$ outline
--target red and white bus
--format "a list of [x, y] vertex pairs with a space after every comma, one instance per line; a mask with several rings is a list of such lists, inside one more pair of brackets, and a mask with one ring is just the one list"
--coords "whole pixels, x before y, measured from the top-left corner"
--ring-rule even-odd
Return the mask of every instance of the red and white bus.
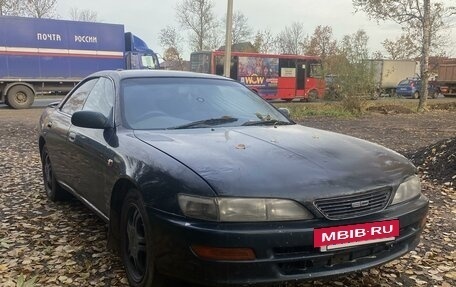
[[[322, 69], [320, 57], [293, 55], [280, 55], [238, 52], [233, 52], [231, 62], [231, 78], [239, 81], [258, 93], [259, 95], [268, 100], [274, 100], [279, 99], [289, 101], [296, 99], [313, 101], [323, 97], [325, 89], [325, 83], [322, 74]], [[191, 53], [191, 71], [212, 74], [223, 75], [224, 69], [224, 51], [203, 51]]]

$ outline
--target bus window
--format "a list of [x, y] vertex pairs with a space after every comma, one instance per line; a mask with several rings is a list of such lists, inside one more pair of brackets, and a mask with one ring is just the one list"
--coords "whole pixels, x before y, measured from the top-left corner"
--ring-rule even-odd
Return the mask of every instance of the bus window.
[[230, 74], [230, 78], [237, 80], [238, 79], [238, 75], [239, 57], [237, 56], [233, 56], [231, 62]]
[[190, 58], [191, 62], [191, 70], [192, 72], [205, 73], [209, 74], [211, 73], [210, 68], [210, 53], [193, 53]]
[[216, 56], [215, 59], [215, 74], [218, 75], [222, 76], [224, 73], [224, 56]]
[[294, 59], [279, 59], [279, 67], [280, 77], [296, 77], [296, 60]]
[[309, 76], [315, 78], [322, 78], [322, 68], [321, 64], [312, 64], [311, 63], [310, 68]]
[[[218, 75], [223, 76], [224, 74], [224, 65], [225, 57], [223, 56], [215, 56], [215, 74]], [[237, 80], [238, 78], [238, 67], [239, 57], [237, 56], [233, 56], [231, 62], [230, 74], [230, 78]]]

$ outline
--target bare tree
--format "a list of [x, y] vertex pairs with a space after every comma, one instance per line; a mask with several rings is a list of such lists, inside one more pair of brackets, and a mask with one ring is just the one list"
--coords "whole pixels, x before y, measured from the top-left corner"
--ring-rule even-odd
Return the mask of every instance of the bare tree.
[[364, 30], [358, 30], [357, 32], [351, 35], [345, 35], [343, 38], [339, 49], [342, 53], [347, 59], [351, 63], [362, 63], [369, 58], [369, 54], [368, 43], [369, 38]]
[[404, 34], [394, 40], [386, 39], [382, 42], [382, 44], [388, 55], [390, 59], [397, 60], [405, 60], [414, 58], [420, 56], [420, 50], [418, 49], [416, 44], [409, 34]]
[[420, 99], [418, 107], [418, 111], [424, 111], [426, 108], [426, 101], [428, 94], [429, 68], [428, 66], [430, 51], [432, 44], [432, 35], [438, 34], [438, 30], [445, 29], [447, 22], [443, 20], [456, 14], [456, 7], [453, 6], [447, 7], [441, 2], [433, 2], [432, 6], [430, 0], [384, 0], [380, 1], [376, 0], [352, 0], [355, 9], [365, 11], [369, 17], [378, 20], [391, 20], [401, 25], [406, 32], [413, 35], [421, 40], [420, 46], [421, 64], [422, 91], [420, 94]]
[[20, 4], [20, 0], [0, 0], [0, 15], [8, 16], [16, 16], [21, 14]]
[[97, 22], [98, 20], [98, 15], [96, 11], [94, 11], [87, 9], [83, 9], [81, 10], [77, 8], [74, 7], [70, 9], [70, 19], [76, 21], [93, 22]]
[[322, 25], [316, 27], [312, 36], [306, 38], [306, 40], [304, 44], [305, 54], [309, 55], [320, 56], [323, 62], [328, 56], [336, 54], [337, 50], [337, 41], [333, 38], [333, 34], [331, 26], [320, 26]]
[[214, 45], [214, 30], [216, 30], [219, 25], [214, 15], [213, 8], [214, 10], [214, 2], [211, 0], [182, 0], [176, 7], [177, 18], [179, 22], [184, 29], [190, 30], [190, 42], [193, 49], [200, 51], [212, 48]]
[[383, 59], [385, 59], [385, 55], [380, 51], [378, 50], [373, 53], [372, 54], [371, 58], [374, 59], [378, 60]]
[[[235, 44], [248, 41], [252, 36], [253, 34], [252, 28], [248, 25], [248, 18], [240, 11], [236, 11], [233, 15], [233, 20], [232, 39], [232, 43]], [[225, 20], [226, 22], [226, 18], [225, 16]]]
[[56, 17], [55, 6], [56, 6], [57, 0], [24, 0], [25, 4], [23, 6], [25, 11], [25, 15], [37, 18], [52, 18]]
[[183, 49], [182, 47], [183, 39], [181, 35], [175, 27], [169, 26], [164, 27], [166, 28], [161, 29], [159, 36], [159, 40], [162, 47], [165, 49], [163, 57], [164, 61], [171, 61], [177, 63], [175, 69], [182, 70], [183, 68], [183, 62], [182, 53]]
[[254, 44], [253, 44], [256, 50], [260, 53], [271, 53], [276, 52], [277, 49], [276, 38], [272, 33], [270, 29], [264, 29], [266, 30], [261, 30], [257, 31], [257, 32], [254, 39]]
[[289, 26], [284, 28], [283, 32], [280, 32], [277, 38], [278, 49], [280, 53], [287, 54], [291, 54], [298, 55], [304, 53], [304, 39], [305, 41], [304, 25], [298, 22], [294, 22]]

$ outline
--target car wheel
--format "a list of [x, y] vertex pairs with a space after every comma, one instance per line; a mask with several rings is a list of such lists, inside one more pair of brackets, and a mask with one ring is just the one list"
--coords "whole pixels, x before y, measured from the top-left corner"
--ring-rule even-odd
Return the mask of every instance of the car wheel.
[[308, 94], [308, 99], [306, 99], [310, 102], [314, 102], [318, 100], [319, 99], [318, 96], [318, 92], [315, 90], [311, 90]]
[[68, 193], [59, 185], [56, 179], [51, 160], [46, 146], [44, 146], [42, 150], [41, 161], [42, 159], [42, 166], [43, 180], [46, 194], [48, 198], [52, 201], [60, 201], [64, 200], [68, 197]]
[[123, 203], [121, 212], [120, 229], [121, 235], [120, 242], [121, 246], [120, 248], [121, 256], [126, 272], [128, 280], [131, 286], [138, 287], [144, 287], [149, 286], [158, 287], [165, 286], [164, 278], [155, 271], [154, 258], [152, 244], [152, 236], [147, 216], [141, 196], [138, 190], [132, 189], [128, 193]]
[[412, 96], [414, 100], [415, 99], [418, 99], [419, 97], [419, 92], [414, 92]]

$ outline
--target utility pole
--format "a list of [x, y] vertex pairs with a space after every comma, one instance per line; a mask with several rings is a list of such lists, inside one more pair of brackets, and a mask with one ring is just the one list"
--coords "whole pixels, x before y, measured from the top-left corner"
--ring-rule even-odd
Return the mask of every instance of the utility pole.
[[230, 78], [231, 58], [232, 38], [232, 34], [233, 12], [233, 0], [228, 0], [227, 14], [226, 29], [225, 53], [224, 74], [224, 76]]

